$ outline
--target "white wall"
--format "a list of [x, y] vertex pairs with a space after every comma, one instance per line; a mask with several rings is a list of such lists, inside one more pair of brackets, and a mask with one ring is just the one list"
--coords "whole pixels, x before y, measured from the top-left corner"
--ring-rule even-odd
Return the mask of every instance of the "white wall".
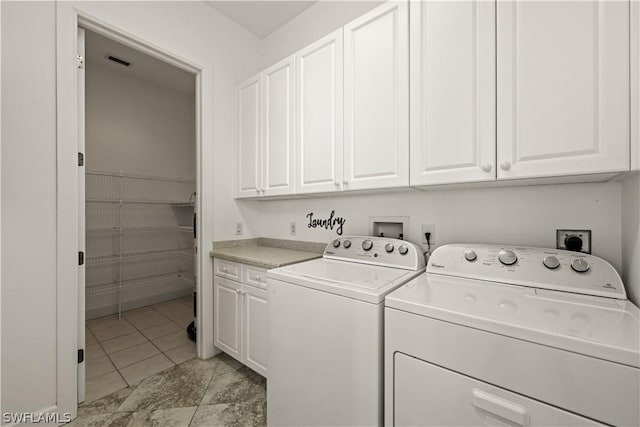
[[[421, 224], [436, 224], [436, 244], [461, 242], [484, 243], [500, 243], [547, 247], [555, 247], [555, 231], [559, 228], [585, 228], [593, 231], [593, 254], [604, 258], [620, 271], [621, 265], [621, 230], [620, 185], [616, 183], [555, 185], [523, 187], [441, 190], [425, 192], [417, 190], [403, 193], [273, 201], [238, 202], [244, 211], [260, 220], [260, 234], [265, 237], [286, 238], [326, 242], [337, 234], [333, 231], [307, 228], [307, 213], [312, 212], [321, 218], [328, 216], [332, 210], [345, 219], [344, 234], [369, 234], [369, 216], [410, 216], [410, 224], [406, 239], [417, 243], [421, 242]], [[297, 222], [297, 236], [289, 237], [289, 223]]]
[[55, 13], [54, 2], [38, 3], [2, 2], [2, 163], [1, 168], [2, 226], [2, 356], [2, 411], [23, 411], [38, 410], [56, 404], [56, 395], [56, 190]]
[[622, 278], [625, 284], [628, 294], [629, 299], [633, 301], [636, 305], [640, 305], [640, 173], [625, 179], [622, 183], [622, 224]]
[[[203, 111], [206, 115], [203, 125], [203, 144], [213, 148], [213, 155], [205, 160], [205, 175], [230, 176], [233, 166], [227, 154], [232, 143], [234, 87], [238, 75], [260, 69], [260, 41], [203, 2], [2, 2], [2, 190], [2, 361], [2, 411], [34, 411], [57, 405], [56, 388], [59, 384], [56, 373], [56, 169], [56, 6], [67, 16], [73, 7], [153, 45], [174, 53], [205, 68], [208, 88], [203, 96]], [[229, 202], [230, 189], [224, 182], [200, 200], [209, 208], [210, 216], [203, 218], [202, 237], [208, 241], [213, 240], [214, 218], [210, 211], [224, 199], [223, 217], [239, 216], [235, 205]], [[205, 269], [204, 283], [211, 283], [211, 267]]]
[[[195, 95], [176, 91], [136, 77], [101, 62], [88, 59], [86, 63], [85, 101], [86, 105], [86, 164], [88, 168], [146, 175], [183, 178], [195, 178], [196, 167], [195, 106]], [[153, 161], [148, 160], [153, 154]]]

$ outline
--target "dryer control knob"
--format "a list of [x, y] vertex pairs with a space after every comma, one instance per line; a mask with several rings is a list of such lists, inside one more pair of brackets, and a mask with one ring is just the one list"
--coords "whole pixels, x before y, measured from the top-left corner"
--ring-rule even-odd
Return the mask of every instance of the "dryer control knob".
[[406, 255], [408, 252], [408, 247], [404, 245], [400, 245], [402, 246], [399, 246], [398, 250], [401, 255]]
[[343, 243], [343, 247], [347, 249], [350, 248], [351, 244], [351, 241], [349, 240], [344, 240]]
[[388, 254], [389, 253], [393, 252], [394, 248], [394, 245], [390, 243], [387, 243], [385, 246], [385, 250]]
[[373, 246], [373, 242], [372, 241], [367, 239], [362, 242], [362, 248], [366, 251], [367, 251], [371, 250]]
[[589, 263], [585, 260], [582, 258], [577, 258], [572, 261], [571, 266], [573, 270], [579, 273], [584, 273], [588, 271], [590, 267]]
[[560, 265], [558, 258], [552, 255], [549, 255], [543, 259], [543, 265], [549, 269], [555, 269], [559, 267]]
[[518, 259], [516, 254], [513, 251], [509, 250], [503, 250], [498, 253], [498, 258], [501, 263], [505, 265], [512, 265], [516, 263]]
[[472, 262], [476, 260], [477, 259], [477, 255], [475, 251], [471, 250], [466, 250], [464, 254], [464, 256], [467, 261]]
[[340, 245], [340, 241], [341, 240], [337, 239], [333, 241], [333, 246], [334, 248], [338, 248]]

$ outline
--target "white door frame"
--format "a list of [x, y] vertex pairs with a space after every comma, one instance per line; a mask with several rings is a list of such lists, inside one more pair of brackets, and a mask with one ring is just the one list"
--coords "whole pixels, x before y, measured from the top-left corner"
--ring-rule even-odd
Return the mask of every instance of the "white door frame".
[[79, 126], [78, 77], [76, 61], [78, 39], [77, 32], [79, 27], [95, 32], [196, 75], [196, 190], [198, 195], [196, 204], [198, 239], [197, 254], [196, 289], [198, 293], [197, 355], [201, 358], [211, 357], [215, 352], [213, 344], [213, 296], [211, 287], [204, 287], [205, 267], [211, 264], [202, 236], [205, 218], [212, 218], [213, 212], [211, 200], [203, 197], [203, 186], [208, 193], [213, 185], [209, 170], [203, 172], [204, 159], [212, 158], [212, 147], [205, 147], [202, 142], [203, 123], [202, 119], [203, 83], [211, 90], [212, 69], [203, 67], [115, 27], [76, 8], [57, 2], [56, 16], [57, 22], [57, 192], [57, 399], [56, 410], [61, 413], [69, 412], [74, 419], [77, 414], [78, 397], [77, 393], [78, 307], [78, 263], [79, 217], [78, 208], [80, 201], [78, 171], [78, 134]]

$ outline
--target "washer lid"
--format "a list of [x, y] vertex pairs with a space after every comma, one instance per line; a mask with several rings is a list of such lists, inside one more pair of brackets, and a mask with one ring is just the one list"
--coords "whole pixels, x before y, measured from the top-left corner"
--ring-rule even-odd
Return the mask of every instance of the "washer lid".
[[640, 367], [640, 310], [629, 301], [512, 285], [469, 279], [450, 277], [427, 273], [413, 280], [387, 296], [385, 300], [385, 306], [474, 328], [550, 346], [635, 367]]
[[410, 271], [402, 269], [378, 266], [345, 261], [340, 261], [323, 258], [287, 266], [267, 271], [269, 278], [291, 283], [319, 290], [333, 293], [374, 303], [379, 303], [383, 301], [386, 294], [424, 271]]

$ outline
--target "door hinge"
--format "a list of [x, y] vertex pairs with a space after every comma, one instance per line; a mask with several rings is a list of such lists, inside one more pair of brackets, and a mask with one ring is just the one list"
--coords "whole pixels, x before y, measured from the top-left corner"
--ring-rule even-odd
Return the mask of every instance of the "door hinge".
[[78, 265], [80, 266], [84, 265], [84, 252], [81, 251], [77, 254], [79, 255], [78, 260]]
[[84, 67], [84, 58], [82, 55], [78, 54], [77, 55], [77, 66], [79, 69], [83, 69]]
[[84, 360], [84, 349], [78, 349], [78, 363], [82, 363]]
[[84, 166], [84, 154], [79, 152], [78, 155], [78, 166]]

